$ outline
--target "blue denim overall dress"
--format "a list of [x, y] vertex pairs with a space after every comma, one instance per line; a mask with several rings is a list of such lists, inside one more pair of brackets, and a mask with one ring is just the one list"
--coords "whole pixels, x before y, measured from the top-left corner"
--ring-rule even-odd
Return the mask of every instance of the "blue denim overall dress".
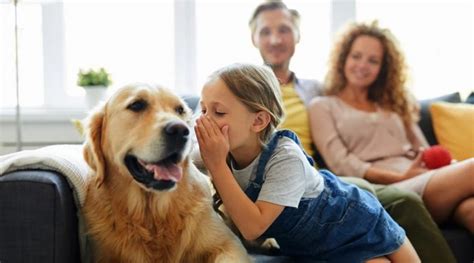
[[[367, 192], [356, 187], [343, 182], [330, 172], [326, 170], [320, 170], [325, 186], [321, 194], [315, 198], [302, 198], [297, 208], [287, 206], [262, 236], [266, 238], [272, 237], [276, 239], [280, 247], [282, 254], [294, 256], [305, 262], [361, 262], [375, 257], [389, 254], [398, 249], [405, 239], [405, 232], [386, 212], [375, 197]], [[250, 181], [245, 193], [252, 201], [256, 201], [265, 178], [265, 167], [281, 137], [285, 136], [295, 141], [302, 149], [296, 134], [288, 130], [280, 130], [275, 133], [262, 152], [258, 162], [256, 178]], [[312, 166], [315, 162], [305, 153], [309, 162]]]

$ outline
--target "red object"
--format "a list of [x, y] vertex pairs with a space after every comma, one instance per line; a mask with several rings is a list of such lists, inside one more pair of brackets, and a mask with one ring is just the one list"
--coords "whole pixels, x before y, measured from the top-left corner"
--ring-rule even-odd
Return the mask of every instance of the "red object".
[[427, 168], [432, 169], [436, 169], [450, 164], [452, 159], [451, 155], [447, 149], [442, 146], [438, 145], [436, 145], [427, 149], [423, 152], [423, 156], [422, 158]]

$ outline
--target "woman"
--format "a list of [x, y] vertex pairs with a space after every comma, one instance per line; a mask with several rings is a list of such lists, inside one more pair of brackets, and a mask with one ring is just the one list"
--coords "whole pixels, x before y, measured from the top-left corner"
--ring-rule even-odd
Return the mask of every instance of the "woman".
[[406, 76], [406, 68], [403, 55], [399, 49], [395, 40], [388, 30], [379, 28], [375, 22], [370, 25], [364, 24], [352, 24], [336, 44], [331, 56], [329, 70], [326, 78], [325, 89], [326, 97], [315, 98], [310, 105], [310, 120], [313, 127], [312, 138], [330, 168], [338, 175], [362, 177], [371, 182], [381, 184], [392, 184], [400, 188], [413, 191], [419, 194], [436, 222], [441, 223], [451, 218], [463, 225], [474, 234], [474, 158], [464, 160], [436, 170], [427, 170], [422, 161], [423, 147], [429, 146], [416, 123], [418, 106], [405, 88]]

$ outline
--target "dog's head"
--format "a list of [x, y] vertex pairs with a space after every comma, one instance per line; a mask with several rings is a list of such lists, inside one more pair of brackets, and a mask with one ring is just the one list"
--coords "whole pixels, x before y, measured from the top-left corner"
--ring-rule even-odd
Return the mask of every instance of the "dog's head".
[[180, 98], [168, 90], [160, 87], [153, 87], [145, 85], [125, 86], [119, 90], [104, 104], [96, 108], [88, 118], [87, 132], [84, 153], [85, 160], [94, 171], [96, 175], [97, 188], [105, 181], [114, 179], [105, 177], [126, 176], [131, 181], [139, 184], [145, 190], [172, 190], [181, 179], [183, 175], [182, 164], [189, 154], [191, 145], [190, 138], [191, 129], [189, 125], [191, 117], [191, 110]]

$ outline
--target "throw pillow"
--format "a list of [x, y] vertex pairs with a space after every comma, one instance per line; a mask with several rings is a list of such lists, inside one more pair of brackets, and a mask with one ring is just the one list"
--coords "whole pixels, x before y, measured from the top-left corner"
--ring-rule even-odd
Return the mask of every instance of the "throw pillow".
[[420, 116], [419, 125], [421, 129], [429, 144], [430, 145], [434, 145], [439, 144], [434, 133], [430, 111], [430, 105], [435, 102], [440, 102], [440, 101], [456, 103], [461, 102], [461, 97], [459, 91], [454, 93], [448, 94], [438, 97], [419, 101], [421, 107], [420, 112]]
[[474, 105], [463, 103], [458, 103], [436, 102], [431, 105], [430, 110], [433, 121], [433, 125], [436, 137], [440, 144], [448, 149], [453, 156], [453, 158], [459, 161], [472, 157], [474, 157]]
[[470, 104], [474, 104], [474, 90], [473, 93], [472, 91], [468, 97], [467, 97], [465, 102]]

